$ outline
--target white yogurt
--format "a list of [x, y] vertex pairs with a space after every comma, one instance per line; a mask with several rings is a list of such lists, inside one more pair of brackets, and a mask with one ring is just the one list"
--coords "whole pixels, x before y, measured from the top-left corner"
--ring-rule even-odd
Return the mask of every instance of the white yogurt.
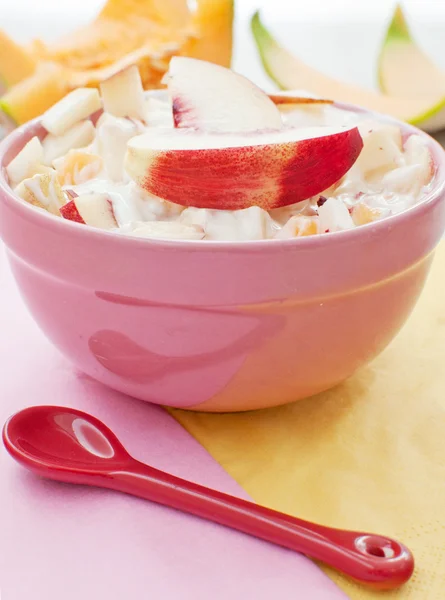
[[[115, 232], [144, 236], [144, 223], [151, 223], [146, 228], [146, 237], [167, 237], [170, 230], [164, 223], [175, 221], [183, 225], [184, 240], [190, 237], [190, 226], [195, 227], [193, 237], [200, 231], [202, 240], [227, 240], [233, 241], [269, 239], [279, 239], [324, 233], [348, 229], [401, 212], [420, 200], [433, 175], [430, 154], [421, 137], [414, 135], [403, 143], [400, 130], [394, 126], [372, 121], [359, 115], [330, 106], [322, 105], [306, 107], [281, 106], [284, 121], [293, 126], [357, 125], [363, 138], [364, 147], [356, 163], [339, 182], [321, 194], [300, 203], [267, 212], [258, 207], [235, 211], [206, 209], [190, 207], [186, 208], [148, 194], [128, 178], [123, 168], [126, 143], [130, 137], [150, 128], [172, 126], [168, 104], [158, 97], [148, 102], [149, 111], [146, 125], [105, 115], [98, 121], [95, 139], [89, 149], [103, 158], [104, 166], [100, 176], [70, 188], [79, 194], [93, 191], [109, 193], [118, 225]], [[181, 238], [181, 227], [173, 231], [175, 239]]]

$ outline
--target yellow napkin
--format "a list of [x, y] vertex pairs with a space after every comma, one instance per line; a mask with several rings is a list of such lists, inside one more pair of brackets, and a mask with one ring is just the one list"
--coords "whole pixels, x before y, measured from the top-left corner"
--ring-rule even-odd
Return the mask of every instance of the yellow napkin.
[[386, 351], [372, 363], [339, 387], [315, 397], [282, 407], [247, 413], [221, 415], [173, 411], [174, 416], [190, 431], [258, 503], [310, 520], [332, 526], [385, 534], [401, 540], [413, 550], [416, 561], [416, 571], [411, 581], [400, 590], [384, 593], [366, 589], [329, 570], [329, 574], [352, 599], [397, 598], [423, 600], [445, 600], [445, 280], [445, 242], [439, 247], [426, 288], [408, 323]]

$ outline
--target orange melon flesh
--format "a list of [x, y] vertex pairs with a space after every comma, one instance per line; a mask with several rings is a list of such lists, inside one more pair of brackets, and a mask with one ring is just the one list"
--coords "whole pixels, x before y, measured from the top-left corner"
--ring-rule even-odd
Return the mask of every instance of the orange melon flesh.
[[445, 97], [445, 73], [435, 65], [431, 59], [419, 48], [412, 36], [406, 19], [401, 6], [396, 6], [393, 18], [389, 26], [381, 51], [379, 61], [379, 88], [387, 94], [393, 95], [422, 96], [441, 95]]
[[[72, 89], [83, 86], [98, 86], [100, 82], [127, 66], [136, 64], [139, 68], [145, 90], [159, 87], [163, 76], [168, 69], [169, 60], [175, 53], [204, 59], [226, 66], [230, 66], [232, 50], [233, 0], [196, 0], [193, 10], [189, 9], [188, 0], [109, 0], [93, 23], [66, 36], [58, 42], [48, 45], [38, 40], [30, 45], [29, 50], [35, 57], [39, 67], [31, 77], [25, 76], [18, 85], [11, 88], [0, 100], [0, 108], [13, 118], [18, 125], [45, 111]], [[54, 67], [48, 67], [49, 64], [59, 66], [60, 82], [54, 75]], [[0, 59], [0, 78], [2, 72]]]
[[160, 23], [167, 27], [180, 28], [185, 27], [189, 19], [190, 13], [187, 0], [108, 0], [100, 13], [98, 19], [109, 18], [121, 21], [128, 20], [129, 16], [141, 18]]
[[232, 59], [233, 35], [234, 0], [197, 0], [197, 6], [196, 10], [192, 15], [191, 25], [195, 36], [190, 45], [182, 54], [188, 56], [212, 62], [226, 67], [230, 67]]
[[[66, 36], [61, 40], [50, 45], [40, 44], [36, 47], [40, 60], [56, 62], [67, 68], [79, 71], [85, 71], [109, 65], [144, 45], [150, 45], [153, 54], [160, 53], [161, 46], [167, 42], [176, 39], [173, 31], [166, 33], [164, 29], [157, 24], [143, 19], [120, 21], [104, 18]], [[175, 34], [181, 39], [181, 34]]]
[[356, 104], [371, 110], [390, 115], [419, 126], [428, 131], [433, 131], [441, 127], [445, 113], [445, 95], [440, 94], [418, 97], [384, 95], [378, 92], [345, 83], [323, 74], [307, 65], [295, 57], [278, 43], [264, 26], [260, 19], [259, 12], [253, 16], [251, 23], [252, 30], [261, 58], [264, 68], [271, 78], [283, 89], [304, 89], [322, 97], [332, 98], [336, 101]]
[[12, 118], [15, 123], [20, 124], [37, 117], [62, 98], [70, 91], [70, 87], [66, 72], [61, 66], [54, 63], [42, 63], [36, 70], [34, 74], [14, 86], [3, 95], [0, 99], [0, 109], [10, 117]]
[[36, 62], [32, 56], [26, 50], [16, 43], [8, 36], [4, 32], [0, 30], [0, 79], [8, 88], [34, 73], [36, 66]]
[[182, 48], [181, 53], [229, 66], [231, 57], [232, 35], [233, 0], [197, 0], [195, 11], [189, 12], [187, 0], [109, 0], [95, 21], [85, 27], [65, 36], [60, 41], [47, 45], [40, 42], [32, 46], [41, 60], [48, 60], [57, 62], [68, 68], [79, 70], [95, 69], [112, 64], [128, 53], [134, 52], [143, 46], [151, 48], [154, 56], [161, 54], [166, 44], [172, 43]]
[[177, 54], [180, 48], [172, 44], [166, 49], [154, 56], [151, 47], [143, 47], [131, 52], [113, 63], [96, 69], [90, 69], [85, 71], [71, 72], [69, 80], [72, 88], [79, 87], [98, 87], [100, 83], [120, 71], [131, 66], [136, 65], [140, 72], [142, 81], [145, 89], [156, 88], [161, 86], [161, 81], [168, 69], [170, 60], [174, 54]]

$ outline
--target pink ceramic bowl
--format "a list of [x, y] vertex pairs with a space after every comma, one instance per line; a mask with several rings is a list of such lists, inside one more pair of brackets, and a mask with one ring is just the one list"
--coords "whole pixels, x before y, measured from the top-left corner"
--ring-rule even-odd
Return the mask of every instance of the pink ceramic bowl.
[[419, 296], [445, 225], [445, 153], [435, 141], [412, 127], [402, 125], [405, 135], [418, 132], [426, 138], [434, 157], [437, 173], [431, 193], [420, 204], [399, 215], [354, 230], [293, 240], [248, 242], [152, 241], [116, 235], [61, 219], [37, 209], [14, 196], [6, 181], [4, 167], [32, 136], [43, 132], [36, 121], [13, 132], [0, 146], [0, 228], [15, 278], [31, 313], [46, 335], [77, 367], [102, 383], [140, 399], [169, 406], [208, 411], [238, 411], [272, 406], [299, 400], [337, 385], [380, 353], [403, 325]]

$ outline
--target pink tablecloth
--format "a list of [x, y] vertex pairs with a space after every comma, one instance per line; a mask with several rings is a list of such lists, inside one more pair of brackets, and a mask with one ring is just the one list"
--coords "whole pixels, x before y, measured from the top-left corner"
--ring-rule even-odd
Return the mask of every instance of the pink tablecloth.
[[[311, 561], [301, 556], [238, 533], [156, 505], [112, 492], [64, 485], [38, 479], [13, 462], [2, 447], [0, 453], [0, 593], [2, 600], [206, 600], [271, 599], [334, 600], [346, 597]], [[137, 458], [186, 478], [244, 497], [245, 493], [206, 452], [203, 448], [162, 409], [129, 398], [109, 390], [78, 372], [47, 342], [26, 311], [12, 281], [3, 251], [0, 246], [0, 422], [21, 408], [33, 404], [50, 404], [71, 405], [95, 414], [115, 430], [129, 450]]]

